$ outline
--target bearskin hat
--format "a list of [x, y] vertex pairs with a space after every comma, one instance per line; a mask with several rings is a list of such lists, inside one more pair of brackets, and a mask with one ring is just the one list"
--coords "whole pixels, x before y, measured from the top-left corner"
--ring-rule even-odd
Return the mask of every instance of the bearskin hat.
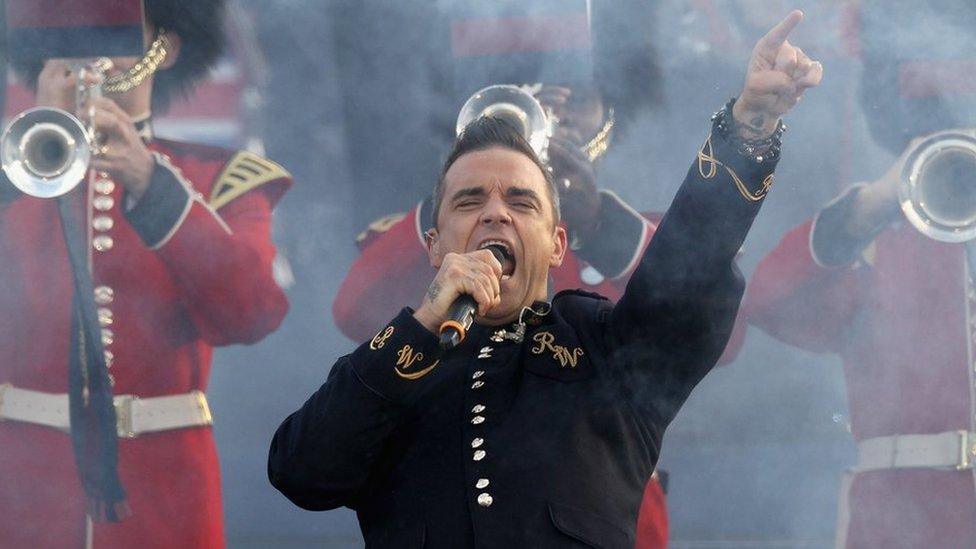
[[860, 89], [860, 99], [873, 139], [894, 154], [900, 154], [913, 138], [944, 129], [976, 126], [976, 78], [972, 75], [976, 67], [976, 9], [971, 0], [949, 0], [935, 4], [913, 0], [867, 0], [862, 4], [860, 38], [863, 62]]
[[[145, 16], [151, 24], [154, 33], [161, 29], [179, 36], [181, 45], [176, 63], [168, 69], [159, 69], [154, 76], [153, 109], [157, 111], [165, 111], [174, 97], [187, 94], [205, 76], [221, 55], [225, 42], [223, 27], [224, 0], [145, 0]], [[30, 60], [14, 60], [13, 67], [29, 87], [36, 88], [37, 79], [43, 64], [43, 59]]]

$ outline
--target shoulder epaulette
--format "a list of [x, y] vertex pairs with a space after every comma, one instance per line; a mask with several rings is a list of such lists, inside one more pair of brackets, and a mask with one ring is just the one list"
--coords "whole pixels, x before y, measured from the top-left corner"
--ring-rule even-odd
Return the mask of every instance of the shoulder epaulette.
[[390, 230], [395, 225], [406, 217], [406, 213], [397, 213], [388, 215], [373, 222], [363, 231], [356, 237], [356, 242], [361, 245], [367, 241], [371, 236], [382, 234]]
[[289, 173], [282, 167], [274, 162], [247, 151], [239, 151], [231, 159], [217, 178], [217, 182], [212, 188], [209, 199], [209, 205], [216, 210], [249, 191], [261, 185], [278, 179], [291, 177]]

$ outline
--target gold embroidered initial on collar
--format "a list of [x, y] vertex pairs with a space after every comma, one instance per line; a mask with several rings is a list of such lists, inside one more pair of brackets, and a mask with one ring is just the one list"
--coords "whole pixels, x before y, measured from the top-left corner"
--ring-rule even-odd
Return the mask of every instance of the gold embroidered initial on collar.
[[533, 341], [539, 343], [539, 345], [530, 349], [532, 353], [538, 355], [547, 350], [551, 352], [554, 359], [558, 361], [563, 368], [569, 367], [576, 368], [578, 363], [578, 358], [584, 355], [583, 349], [578, 347], [571, 350], [565, 346], [559, 345], [554, 345], [555, 336], [549, 332], [538, 332], [533, 337]]
[[370, 343], [370, 350], [377, 350], [382, 349], [385, 345], [386, 341], [392, 336], [396, 329], [392, 326], [388, 326], [385, 330], [379, 333], [374, 337]]

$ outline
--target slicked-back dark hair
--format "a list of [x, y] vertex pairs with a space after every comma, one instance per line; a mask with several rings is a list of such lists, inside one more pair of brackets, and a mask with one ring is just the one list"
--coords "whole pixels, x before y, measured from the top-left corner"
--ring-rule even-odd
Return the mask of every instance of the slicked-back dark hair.
[[528, 142], [511, 123], [496, 117], [482, 116], [468, 124], [456, 139], [432, 193], [432, 227], [437, 228], [437, 220], [443, 197], [445, 177], [451, 166], [462, 156], [468, 153], [495, 148], [507, 149], [523, 154], [533, 161], [542, 173], [546, 182], [546, 190], [551, 202], [554, 223], [558, 224], [560, 220], [560, 206], [559, 195], [550, 171], [539, 158]]
[[[166, 110], [174, 97], [188, 94], [217, 61], [225, 46], [225, 37], [223, 29], [224, 0], [147, 0], [145, 4], [145, 16], [152, 24], [152, 33], [162, 28], [179, 36], [181, 40], [180, 52], [176, 63], [168, 69], [161, 69], [155, 73], [152, 106], [155, 112], [160, 113]], [[36, 89], [38, 77], [43, 65], [44, 59], [17, 60], [12, 65], [19, 77], [32, 89]]]

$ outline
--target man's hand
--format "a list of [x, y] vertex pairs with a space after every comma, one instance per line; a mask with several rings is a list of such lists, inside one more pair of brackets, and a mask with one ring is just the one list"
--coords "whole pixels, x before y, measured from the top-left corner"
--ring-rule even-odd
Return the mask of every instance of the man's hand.
[[65, 60], [51, 59], [46, 61], [38, 77], [37, 93], [36, 102], [38, 106], [58, 108], [72, 113], [76, 110], [76, 94], [75, 87], [77, 79], [75, 74]]
[[485, 249], [463, 254], [449, 253], [444, 256], [439, 271], [429, 287], [421, 305], [414, 313], [414, 317], [431, 332], [437, 333], [442, 322], [447, 318], [451, 305], [461, 294], [471, 295], [478, 304], [478, 315], [483, 316], [500, 303], [500, 280], [502, 276], [502, 266], [490, 251]]
[[560, 196], [562, 216], [569, 230], [585, 242], [593, 235], [598, 225], [601, 199], [596, 186], [594, 168], [581, 150], [571, 142], [553, 137], [549, 143], [549, 156], [555, 182]]
[[753, 51], [746, 76], [744, 88], [733, 108], [736, 130], [740, 138], [749, 140], [766, 138], [773, 133], [781, 116], [798, 103], [807, 89], [819, 85], [824, 70], [820, 63], [812, 60], [799, 48], [790, 44], [786, 38], [803, 18], [802, 12], [795, 10], [758, 41]]
[[[92, 169], [109, 174], [112, 178], [124, 185], [133, 199], [139, 200], [147, 189], [155, 166], [155, 160], [138, 133], [130, 116], [113, 101], [106, 98], [99, 98], [93, 101], [93, 125], [99, 139], [98, 150], [91, 163]], [[89, 113], [80, 113], [86, 123]]]
[[849, 218], [845, 220], [845, 230], [848, 235], [860, 240], [879, 226], [891, 220], [900, 210], [899, 199], [899, 189], [907, 159], [922, 140], [937, 134], [933, 134], [913, 139], [897, 159], [893, 162], [882, 176], [859, 190]]
[[154, 158], [139, 136], [129, 115], [112, 100], [105, 98], [99, 98], [81, 112], [76, 112], [76, 90], [77, 76], [66, 61], [54, 59], [46, 61], [38, 79], [37, 102], [39, 106], [53, 107], [74, 113], [86, 124], [91, 123], [88, 116], [93, 113], [93, 124], [100, 141], [95, 147], [91, 168], [106, 173], [123, 185], [135, 200], [140, 199], [148, 186], [155, 164]]

